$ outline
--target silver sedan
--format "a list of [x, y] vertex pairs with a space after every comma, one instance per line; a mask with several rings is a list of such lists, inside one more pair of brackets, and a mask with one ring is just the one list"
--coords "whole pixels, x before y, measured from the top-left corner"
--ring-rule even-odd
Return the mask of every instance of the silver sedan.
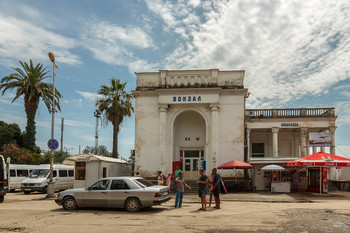
[[157, 186], [150, 182], [140, 177], [111, 177], [98, 180], [96, 183], [87, 188], [73, 189], [60, 192], [57, 199], [55, 201], [58, 205], [62, 205], [65, 210], [74, 210], [81, 207], [124, 208], [130, 212], [137, 212], [143, 207], [150, 207], [154, 205], [159, 205], [170, 200], [171, 198], [169, 194], [169, 187], [165, 186]]

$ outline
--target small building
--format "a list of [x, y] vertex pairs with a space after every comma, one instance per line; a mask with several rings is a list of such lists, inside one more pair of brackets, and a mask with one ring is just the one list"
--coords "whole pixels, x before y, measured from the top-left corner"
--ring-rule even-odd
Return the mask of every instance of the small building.
[[123, 160], [109, 157], [101, 156], [86, 154], [77, 154], [77, 155], [69, 157], [62, 162], [62, 164], [67, 165], [72, 165], [75, 167], [75, 171], [74, 188], [81, 188], [89, 186], [101, 178], [110, 177], [114, 177], [127, 175], [131, 175], [131, 170], [128, 163]]

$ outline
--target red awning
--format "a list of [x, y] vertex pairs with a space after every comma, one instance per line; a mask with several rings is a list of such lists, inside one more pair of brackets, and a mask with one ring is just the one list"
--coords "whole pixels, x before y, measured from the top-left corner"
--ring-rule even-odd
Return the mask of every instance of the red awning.
[[319, 152], [317, 153], [303, 157], [287, 163], [287, 166], [292, 167], [350, 167], [350, 159], [348, 158], [343, 157], [330, 154], [323, 152]]
[[228, 162], [219, 166], [218, 169], [246, 169], [253, 168], [253, 166], [249, 164], [242, 161], [234, 160], [229, 162]]

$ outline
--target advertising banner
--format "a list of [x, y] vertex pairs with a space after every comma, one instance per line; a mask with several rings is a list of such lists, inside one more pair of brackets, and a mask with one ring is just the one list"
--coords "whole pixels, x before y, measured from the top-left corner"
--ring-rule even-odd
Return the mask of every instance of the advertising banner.
[[309, 143], [310, 147], [330, 147], [331, 145], [331, 133], [329, 132], [321, 132], [317, 133], [309, 133]]

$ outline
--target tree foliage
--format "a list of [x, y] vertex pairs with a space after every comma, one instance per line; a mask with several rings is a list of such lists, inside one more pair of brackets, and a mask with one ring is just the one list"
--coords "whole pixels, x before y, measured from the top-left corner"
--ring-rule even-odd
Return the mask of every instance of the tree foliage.
[[95, 147], [91, 146], [88, 146], [84, 149], [83, 149], [82, 153], [87, 154], [97, 155], [109, 157], [112, 157], [112, 153], [108, 151], [107, 147], [103, 145], [99, 145], [96, 151]]
[[23, 135], [20, 128], [17, 124], [9, 124], [3, 121], [0, 121], [0, 146], [1, 148], [4, 144], [8, 144], [11, 143], [16, 144], [21, 147], [23, 147]]
[[9, 75], [3, 78], [0, 83], [0, 90], [2, 90], [2, 96], [8, 90], [16, 89], [15, 96], [12, 101], [13, 102], [23, 95], [24, 101], [25, 112], [27, 116], [27, 124], [24, 139], [24, 147], [30, 150], [35, 150], [35, 136], [36, 132], [35, 119], [36, 112], [39, 106], [40, 98], [44, 102], [50, 112], [51, 112], [53, 101], [54, 101], [56, 106], [59, 111], [60, 109], [59, 101], [62, 96], [59, 91], [55, 89], [55, 95], [53, 100], [53, 84], [45, 82], [44, 80], [49, 77], [48, 72], [43, 66], [43, 65], [39, 63], [34, 67], [33, 63], [31, 59], [29, 65], [25, 62], [20, 61], [21, 67], [23, 68], [14, 67], [10, 67], [17, 72]]
[[118, 137], [120, 126], [124, 119], [124, 117], [130, 117], [134, 110], [132, 102], [133, 96], [125, 90], [126, 83], [122, 83], [119, 79], [113, 78], [110, 81], [110, 85], [102, 85], [98, 91], [99, 98], [96, 103], [98, 110], [102, 115], [102, 119], [106, 122], [111, 122], [113, 126], [113, 150], [112, 155], [114, 158], [118, 158]]

